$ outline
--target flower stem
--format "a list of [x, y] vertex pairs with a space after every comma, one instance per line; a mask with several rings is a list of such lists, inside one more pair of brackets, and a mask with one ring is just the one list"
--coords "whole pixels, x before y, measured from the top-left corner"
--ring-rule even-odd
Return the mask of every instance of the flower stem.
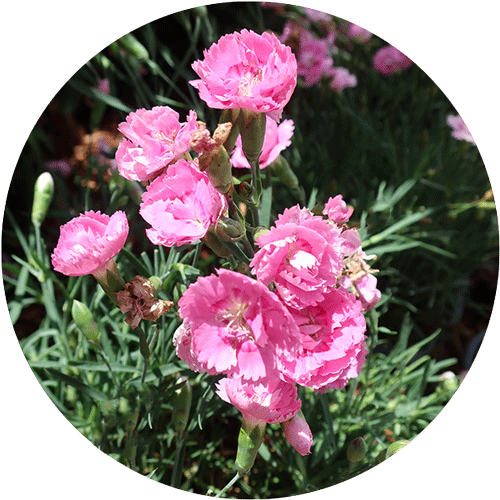
[[216, 495], [215, 494], [215, 498], [221, 497], [222, 495], [223, 494], [228, 490], [239, 480], [242, 475], [239, 471], [228, 484]]

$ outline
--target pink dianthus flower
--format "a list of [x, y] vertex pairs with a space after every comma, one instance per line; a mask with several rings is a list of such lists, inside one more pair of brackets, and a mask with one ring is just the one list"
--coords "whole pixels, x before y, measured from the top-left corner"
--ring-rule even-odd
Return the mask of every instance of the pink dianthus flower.
[[256, 253], [250, 264], [252, 271], [266, 286], [273, 282], [280, 297], [287, 305], [294, 307], [313, 305], [321, 301], [327, 289], [336, 285], [337, 278], [343, 267], [343, 258], [346, 251], [346, 240], [342, 235], [342, 230], [329, 223], [320, 216], [315, 216], [307, 209], [297, 205], [284, 211], [270, 230], [257, 238], [256, 243], [260, 248]]
[[469, 130], [464, 121], [460, 115], [451, 115], [451, 114], [447, 116], [446, 123], [453, 129], [451, 134], [455, 139], [469, 142], [475, 145], [475, 142]]
[[198, 129], [196, 124], [197, 116], [194, 110], [190, 112], [185, 123], [179, 123], [179, 113], [166, 106], [156, 106], [150, 110], [140, 109], [128, 115], [125, 122], [119, 124], [118, 129], [125, 137], [119, 145], [115, 155], [119, 172], [122, 176], [130, 180], [147, 181], [151, 179], [169, 164], [176, 160], [190, 149], [190, 142], [192, 134]]
[[413, 64], [412, 60], [410, 59], [396, 48], [389, 45], [378, 50], [375, 55], [373, 60], [373, 64], [376, 71], [384, 75], [390, 75], [398, 71], [406, 69]]
[[228, 377], [220, 380], [216, 386], [217, 388], [216, 393], [225, 401], [233, 405], [241, 412], [244, 417], [248, 417], [268, 423], [281, 423], [289, 420], [300, 410], [301, 402], [297, 397], [297, 389], [294, 383], [287, 382], [277, 379], [267, 379], [261, 383], [244, 382], [241, 378]]
[[328, 217], [332, 222], [340, 224], [348, 222], [353, 212], [353, 208], [349, 208], [343, 199], [341, 194], [329, 199], [325, 205], [322, 213]]
[[140, 206], [140, 215], [153, 227], [145, 231], [152, 244], [170, 247], [192, 243], [204, 237], [210, 226], [216, 223], [227, 207], [227, 201], [211, 184], [206, 173], [200, 171], [195, 162], [190, 162], [181, 159], [170, 165], [165, 173], [156, 178], [142, 195], [142, 202]]
[[323, 300], [314, 306], [303, 307], [299, 309], [289, 309], [301, 332], [303, 351], [291, 362], [286, 364], [284, 374], [297, 383], [322, 392], [326, 390], [344, 387], [349, 379], [357, 377], [364, 362], [366, 351], [364, 341], [365, 337], [366, 325], [360, 304], [353, 295], [343, 288], [336, 289], [332, 288], [324, 296]]
[[[266, 124], [266, 129], [264, 141], [259, 159], [260, 168], [262, 169], [267, 167], [277, 159], [280, 153], [290, 145], [294, 129], [294, 125], [293, 120], [284, 120], [278, 125], [272, 118], [267, 117]], [[242, 145], [241, 136], [238, 136], [231, 158], [231, 163], [233, 167], [242, 168], [251, 168], [243, 152]]]
[[349, 38], [357, 42], [363, 43], [368, 41], [371, 38], [372, 34], [371, 32], [353, 23], [350, 23], [347, 34]]
[[255, 113], [265, 113], [276, 121], [280, 120], [284, 106], [287, 104], [296, 86], [297, 72], [297, 65], [295, 57], [290, 48], [282, 44], [274, 34], [265, 32], [261, 35], [245, 30], [223, 36], [207, 50], [204, 51], [204, 59], [196, 61], [191, 66], [200, 78], [189, 82], [199, 91], [200, 98], [206, 102], [208, 106], [218, 109], [233, 109], [244, 108]]
[[215, 374], [225, 374], [249, 381], [262, 382], [272, 379], [279, 379], [283, 364], [293, 358], [300, 352], [300, 333], [290, 314], [275, 294], [260, 282], [245, 275], [224, 269], [219, 269], [217, 274], [199, 278], [195, 283], [191, 284], [179, 301], [179, 314], [185, 325], [176, 342], [178, 355], [195, 370]]
[[329, 53], [329, 44], [327, 39], [316, 39], [311, 36], [303, 37], [299, 45], [298, 64], [298, 70], [297, 74], [304, 77], [304, 82], [306, 86], [310, 86], [314, 85], [320, 81], [322, 77], [330, 71], [333, 65], [333, 60]]
[[350, 73], [346, 68], [340, 67], [332, 67], [326, 74], [333, 77], [329, 87], [338, 92], [340, 92], [346, 88], [352, 88], [357, 86], [357, 80], [356, 76]]
[[79, 276], [91, 274], [106, 267], [109, 262], [116, 256], [123, 247], [128, 236], [129, 226], [125, 213], [121, 211], [116, 212], [111, 216], [92, 211], [88, 211], [74, 218], [60, 228], [60, 237], [51, 257], [53, 267], [57, 271], [69, 276]]

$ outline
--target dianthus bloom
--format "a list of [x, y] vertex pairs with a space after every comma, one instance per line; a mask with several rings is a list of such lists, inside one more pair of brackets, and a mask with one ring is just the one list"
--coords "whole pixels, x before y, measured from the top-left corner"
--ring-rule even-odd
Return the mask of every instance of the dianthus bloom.
[[192, 134], [197, 130], [196, 120], [197, 116], [194, 111], [190, 111], [186, 123], [181, 123], [177, 112], [166, 106], [157, 106], [150, 110], [140, 109], [128, 115], [125, 122], [120, 123], [118, 128], [125, 137], [117, 148], [116, 157], [119, 173], [124, 177], [130, 180], [147, 181], [151, 179], [169, 164], [173, 162], [190, 149], [190, 142]]
[[261, 383], [256, 383], [246, 382], [239, 378], [229, 377], [220, 380], [216, 386], [217, 388], [216, 393], [225, 401], [233, 405], [242, 413], [244, 417], [250, 416], [257, 420], [263, 421], [267, 423], [282, 423], [292, 418], [300, 409], [301, 403], [297, 396], [297, 390], [295, 384], [276, 379], [268, 379]]
[[451, 115], [450, 113], [447, 117], [446, 123], [452, 128], [452, 135], [455, 139], [469, 142], [475, 144], [473, 137], [461, 116], [457, 115]]
[[[259, 158], [260, 169], [265, 168], [275, 161], [281, 152], [291, 144], [291, 139], [294, 129], [294, 125], [293, 120], [285, 120], [278, 125], [275, 121], [267, 117], [265, 136], [261, 154]], [[238, 136], [231, 158], [231, 163], [233, 167], [242, 168], [251, 168], [242, 150], [242, 145], [241, 136]]]
[[196, 163], [183, 160], [180, 160], [169, 166], [166, 172], [158, 177], [148, 186], [146, 191], [142, 196], [142, 202], [140, 208], [140, 215], [153, 227], [145, 231], [152, 244], [166, 246], [181, 245], [195, 242], [204, 237], [211, 225], [215, 224], [227, 207], [227, 201], [211, 184], [206, 173], [199, 171]]
[[390, 75], [398, 71], [406, 69], [413, 64], [412, 60], [410, 59], [396, 48], [389, 45], [378, 50], [375, 55], [373, 60], [373, 64], [376, 71], [384, 75]]
[[329, 87], [338, 92], [340, 92], [346, 88], [352, 88], [357, 86], [357, 80], [356, 76], [350, 73], [346, 68], [340, 67], [332, 67], [326, 75], [333, 77]]
[[177, 354], [195, 370], [215, 374], [224, 374], [260, 383], [270, 379], [279, 379], [283, 365], [296, 357], [300, 350], [300, 334], [297, 326], [288, 312], [277, 296], [261, 283], [245, 275], [224, 269], [219, 269], [218, 274], [200, 278], [195, 283], [191, 284], [179, 301], [179, 315], [184, 321], [184, 328], [179, 332], [176, 342]]
[[51, 257], [53, 266], [55, 270], [69, 276], [78, 276], [92, 274], [106, 267], [109, 262], [116, 256], [123, 247], [127, 239], [129, 227], [125, 212], [119, 211], [110, 216], [92, 211], [88, 211], [71, 220], [60, 228], [60, 237]]
[[301, 411], [299, 411], [290, 419], [281, 424], [287, 441], [303, 456], [304, 456], [310, 453], [310, 449], [312, 445], [313, 440], [311, 431]]
[[362, 43], [367, 42], [371, 38], [372, 34], [371, 32], [353, 23], [350, 23], [348, 30], [347, 36], [354, 41]]
[[306, 86], [310, 86], [314, 85], [320, 81], [322, 77], [330, 71], [333, 65], [333, 60], [329, 53], [329, 42], [325, 39], [316, 39], [311, 36], [306, 37], [302, 36], [299, 48], [298, 61], [298, 75], [304, 77], [304, 82]]
[[284, 211], [270, 230], [257, 238], [256, 243], [260, 249], [256, 253], [250, 264], [252, 271], [263, 284], [268, 285], [273, 281], [280, 297], [286, 304], [295, 307], [315, 304], [321, 301], [327, 289], [336, 285], [338, 276], [343, 268], [343, 260], [345, 252], [354, 250], [343, 235], [342, 230], [329, 223], [320, 216], [315, 216], [308, 210], [297, 205]]
[[192, 67], [200, 79], [189, 82], [199, 91], [200, 98], [206, 102], [208, 106], [218, 109], [233, 109], [244, 108], [255, 113], [265, 113], [276, 121], [280, 120], [284, 106], [287, 104], [296, 86], [297, 72], [297, 65], [295, 57], [290, 48], [282, 44], [275, 35], [267, 32], [260, 35], [252, 31], [243, 30], [222, 37], [208, 49], [204, 51], [204, 59], [193, 62]]
[[357, 377], [364, 362], [366, 351], [364, 341], [365, 337], [366, 325], [360, 304], [353, 295], [343, 288], [336, 289], [332, 287], [324, 296], [323, 300], [314, 306], [303, 307], [299, 309], [289, 309], [301, 332], [303, 351], [291, 363], [287, 363], [284, 373], [292, 380], [299, 384], [322, 392], [326, 390], [344, 387], [349, 379]]
[[342, 223], [348, 222], [353, 212], [353, 208], [348, 208], [346, 204], [341, 195], [337, 195], [336, 197], [330, 198], [325, 205], [323, 212], [332, 222], [341, 224]]

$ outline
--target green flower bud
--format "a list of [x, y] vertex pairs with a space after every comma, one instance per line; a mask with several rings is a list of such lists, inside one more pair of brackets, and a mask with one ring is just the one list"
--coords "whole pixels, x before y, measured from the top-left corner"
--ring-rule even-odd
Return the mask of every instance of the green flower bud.
[[238, 240], [242, 238], [245, 234], [245, 230], [242, 224], [238, 221], [228, 218], [218, 220], [215, 226], [215, 232], [219, 238], [223, 241], [229, 241], [233, 242]]
[[54, 181], [52, 175], [48, 172], [43, 172], [37, 179], [35, 183], [31, 220], [35, 226], [40, 226], [46, 217], [54, 192]]
[[249, 416], [243, 416], [242, 426], [239, 433], [238, 440], [238, 447], [235, 465], [238, 472], [241, 475], [248, 473], [254, 464], [258, 451], [263, 441], [266, 424], [266, 422], [262, 420], [258, 420]]
[[231, 254], [230, 250], [223, 244], [219, 238], [215, 233], [214, 226], [211, 226], [205, 235], [202, 240], [216, 255], [220, 257], [225, 258], [229, 257]]
[[181, 377], [176, 383], [182, 385], [174, 392], [173, 403], [173, 410], [172, 421], [176, 435], [177, 435], [178, 439], [182, 437], [186, 428], [188, 423], [192, 397], [192, 390], [188, 380], [184, 377]]
[[156, 298], [157, 296], [162, 289], [163, 283], [157, 276], [152, 276], [147, 279], [151, 282], [151, 283], [154, 289], [154, 294]]
[[266, 126], [266, 115], [263, 113], [256, 113], [243, 108], [239, 115], [239, 126], [242, 143], [242, 149], [244, 154], [250, 165], [255, 165], [261, 154], [265, 136]]
[[396, 441], [390, 444], [388, 447], [386, 451], [386, 459], [392, 456], [397, 452], [407, 445], [410, 442], [406, 440], [399, 440], [401, 441]]
[[74, 299], [71, 312], [73, 320], [89, 342], [93, 345], [100, 345], [100, 334], [97, 323], [96, 323], [90, 310], [85, 304], [77, 300]]
[[236, 190], [239, 196], [244, 200], [250, 200], [252, 196], [253, 192], [253, 189], [251, 185], [247, 182], [244, 181], [237, 185], [237, 186]]
[[440, 377], [440, 386], [444, 391], [449, 392], [453, 392], [457, 390], [459, 386], [459, 382], [458, 379], [454, 373], [450, 371], [445, 371]]
[[356, 463], [362, 461], [365, 457], [367, 449], [367, 445], [365, 441], [362, 437], [358, 437], [352, 441], [349, 445], [347, 449], [347, 457], [350, 463]]

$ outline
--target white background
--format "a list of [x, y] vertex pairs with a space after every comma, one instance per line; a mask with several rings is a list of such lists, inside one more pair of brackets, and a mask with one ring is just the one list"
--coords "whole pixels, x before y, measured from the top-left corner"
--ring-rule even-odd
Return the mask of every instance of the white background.
[[[59, 88], [91, 57], [117, 38], [144, 24], [174, 12], [181, 4], [167, 1], [142, 2], [95, 0], [76, 2], [46, 0], [42, 2], [9, 2], [9, 10], [3, 10], [1, 37], [1, 135], [2, 141], [1, 206], [3, 211], [8, 184], [22, 148], [38, 118]], [[328, 2], [309, 1], [307, 5], [354, 22], [380, 36], [404, 52], [432, 78], [459, 111], [474, 136], [496, 193], [498, 189], [498, 133], [499, 101], [497, 20], [495, 2], [490, 0], [470, 2], [423, 0], [417, 2], [332, 0]], [[30, 495], [54, 499], [106, 498], [123, 499], [154, 495], [158, 498], [174, 495], [191, 498], [191, 494], [168, 488], [135, 474], [97, 450], [72, 427], [52, 404], [33, 376], [19, 347], [9, 319], [4, 297], [0, 291], [3, 360], [0, 364], [0, 494], [5, 498], [26, 498]], [[498, 491], [495, 480], [499, 465], [498, 360], [499, 347], [497, 306], [475, 363], [458, 392], [434, 422], [407, 447], [390, 460], [355, 479], [311, 495], [315, 498], [360, 498], [377, 499], [450, 498], [458, 500]], [[201, 4], [188, 0], [181, 5], [186, 9]]]

